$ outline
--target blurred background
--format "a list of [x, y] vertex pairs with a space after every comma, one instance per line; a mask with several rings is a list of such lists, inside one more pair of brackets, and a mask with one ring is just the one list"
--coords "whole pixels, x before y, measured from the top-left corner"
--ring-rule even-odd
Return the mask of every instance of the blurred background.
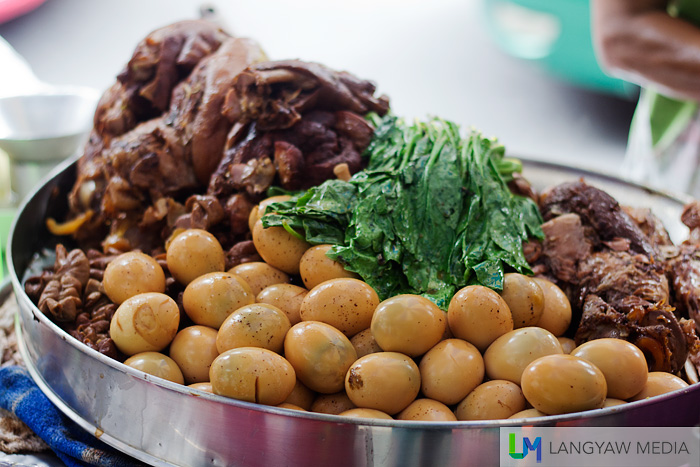
[[[349, 2], [331, 2], [320, 0], [238, 0], [234, 2], [209, 2], [226, 28], [235, 34], [251, 37], [259, 41], [271, 59], [299, 58], [319, 62], [376, 81], [380, 91], [389, 95], [395, 113], [411, 117], [441, 116], [499, 138], [514, 155], [576, 162], [600, 168], [614, 169], [624, 148], [630, 116], [634, 107], [634, 89], [625, 90], [620, 82], [604, 76], [595, 62], [589, 31], [588, 0], [356, 0]], [[152, 30], [178, 20], [198, 17], [202, 2], [187, 0], [122, 0], [118, 2], [95, 2], [88, 0], [22, 1], [41, 4], [35, 10], [0, 25], [0, 34], [26, 59], [40, 80], [56, 84], [87, 85], [104, 91], [128, 60], [137, 42]]]
[[[557, 162], [616, 174], [625, 149], [629, 125], [636, 101], [637, 88], [605, 76], [596, 63], [590, 36], [588, 0], [355, 0], [351, 2], [331, 2], [320, 0], [244, 0], [203, 3], [191, 0], [121, 0], [117, 2], [98, 2], [87, 0], [0, 0], [0, 34], [27, 62], [41, 83], [87, 86], [101, 92], [109, 87], [130, 57], [137, 43], [152, 30], [178, 20], [197, 18], [203, 9], [215, 10], [216, 19], [231, 33], [256, 39], [272, 59], [298, 58], [322, 63], [374, 81], [380, 92], [389, 95], [394, 113], [407, 117], [441, 116], [499, 139], [512, 156]], [[0, 197], [8, 192], [7, 161], [0, 159]], [[11, 68], [0, 62], [0, 74], [12, 73]]]

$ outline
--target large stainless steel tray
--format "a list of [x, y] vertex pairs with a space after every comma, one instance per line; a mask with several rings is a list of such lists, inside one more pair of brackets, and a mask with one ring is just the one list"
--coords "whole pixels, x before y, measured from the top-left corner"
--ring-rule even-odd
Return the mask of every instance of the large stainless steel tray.
[[[56, 170], [22, 207], [10, 233], [8, 263], [12, 282], [20, 307], [17, 330], [26, 364], [39, 387], [64, 413], [97, 437], [116, 448], [152, 465], [244, 465], [248, 466], [293, 465], [413, 466], [436, 465], [497, 465], [499, 457], [499, 428], [524, 424], [540, 426], [690, 426], [700, 424], [700, 384], [644, 401], [581, 413], [524, 420], [442, 423], [434, 423], [346, 419], [334, 416], [292, 411], [241, 402], [197, 391], [156, 378], [125, 366], [88, 348], [57, 327], [38, 310], [23, 291], [22, 280], [34, 252], [54, 244], [43, 223], [48, 212], [57, 217], [65, 207], [65, 198], [74, 180], [75, 162], [67, 162]], [[543, 162], [525, 161], [525, 175], [538, 189], [581, 177], [610, 193], [624, 204], [651, 207], [666, 225], [675, 242], [687, 236], [687, 229], [679, 221], [682, 205], [687, 200], [661, 193], [608, 176]]]

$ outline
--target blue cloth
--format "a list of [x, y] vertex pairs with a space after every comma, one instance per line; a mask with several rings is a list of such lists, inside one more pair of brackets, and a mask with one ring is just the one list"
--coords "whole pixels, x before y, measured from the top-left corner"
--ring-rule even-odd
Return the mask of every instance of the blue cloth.
[[95, 466], [114, 467], [144, 465], [139, 462], [113, 449], [91, 435], [59, 411], [55, 405], [45, 396], [31, 378], [26, 369], [15, 366], [0, 369], [0, 407], [12, 413], [21, 420], [54, 451], [59, 458], [68, 466]]

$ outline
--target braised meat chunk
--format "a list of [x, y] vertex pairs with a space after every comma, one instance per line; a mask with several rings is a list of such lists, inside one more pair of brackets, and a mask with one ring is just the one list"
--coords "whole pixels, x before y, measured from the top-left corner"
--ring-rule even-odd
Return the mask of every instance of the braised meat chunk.
[[540, 206], [543, 217], [545, 221], [566, 213], [574, 213], [579, 215], [585, 225], [592, 227], [603, 242], [621, 238], [628, 240], [632, 250], [652, 258], [656, 253], [649, 239], [641, 229], [623, 209], [613, 197], [601, 190], [586, 184], [582, 181], [564, 183], [553, 188], [543, 195]]
[[654, 262], [647, 257], [643, 255], [605, 249], [592, 254], [580, 262], [576, 281], [579, 288], [577, 303], [583, 303], [586, 296], [593, 294], [602, 298], [620, 312], [628, 313], [637, 307], [648, 307], [653, 304], [664, 303], [669, 304], [669, 292], [668, 281], [660, 264]]
[[124, 70], [118, 75], [117, 80], [129, 95], [128, 108], [138, 114], [159, 115], [170, 107], [171, 91], [182, 80], [187, 77], [197, 64], [205, 57], [215, 52], [226, 39], [231, 37], [214, 23], [202, 20], [190, 20], [175, 23], [153, 31], [139, 43]]
[[679, 371], [684, 365], [689, 353], [688, 342], [693, 339], [693, 335], [686, 332], [675, 317], [670, 306], [666, 305], [652, 304], [647, 308], [641, 306], [633, 309], [629, 314], [621, 313], [601, 298], [593, 294], [587, 296], [583, 308], [582, 318], [576, 333], [575, 338], [577, 345], [597, 338], [617, 338], [626, 340], [634, 344], [643, 351], [648, 362], [650, 371], [665, 371], [675, 373]]
[[[135, 201], [141, 202], [143, 195], [129, 182], [130, 176], [121, 176], [122, 182], [109, 184], [114, 172], [120, 172], [111, 158], [119, 156], [122, 171], [130, 172], [134, 164], [140, 162], [140, 158], [133, 156], [124, 157], [124, 151], [139, 146], [143, 140], [150, 150], [142, 149], [138, 153], [148, 159], [137, 169], [142, 173], [144, 169], [149, 170], [156, 164], [167, 172], [167, 177], [180, 178], [174, 182], [161, 181], [156, 191], [176, 191], [192, 187], [191, 162], [185, 159], [185, 151], [162, 119], [163, 112], [169, 108], [173, 89], [186, 78], [203, 58], [216, 52], [229, 35], [210, 22], [198, 20], [178, 22], [155, 31], [140, 42], [129, 62], [113, 86], [104, 93], [96, 109], [93, 129], [83, 155], [78, 163], [77, 180], [69, 197], [70, 212], [74, 218], [89, 213], [74, 234], [80, 243], [96, 246], [105, 234], [105, 226], [112, 217], [102, 209], [113, 205], [109, 199], [105, 204], [105, 192], [110, 189]], [[164, 154], [172, 154], [182, 161], [156, 161]], [[159, 180], [155, 174], [150, 174], [151, 181]], [[125, 162], [131, 162], [132, 166], [126, 166]], [[174, 189], [162, 185], [173, 185]]]
[[318, 63], [311, 63], [294, 60], [261, 63], [251, 67], [238, 76], [229, 101], [228, 112], [232, 119], [245, 122], [256, 121], [260, 129], [264, 130], [289, 128], [301, 119], [302, 114], [313, 109], [333, 111], [345, 110], [362, 115], [372, 111], [384, 115], [389, 107], [388, 99], [384, 97], [374, 98], [375, 87], [371, 82], [359, 79], [347, 72], [336, 72]]
[[210, 180], [209, 193], [218, 196], [240, 191], [256, 196], [263, 192], [276, 180], [284, 188], [292, 190], [307, 188], [334, 177], [333, 168], [340, 164], [347, 164], [351, 174], [362, 169], [361, 154], [369, 144], [375, 130], [362, 116], [371, 111], [384, 115], [388, 110], [388, 98], [374, 96], [375, 87], [371, 82], [359, 79], [346, 72], [337, 72], [319, 64], [292, 60], [259, 63], [248, 68], [238, 75], [228, 93], [224, 111], [230, 120], [239, 122], [231, 131], [223, 159]]
[[671, 251], [665, 263], [666, 271], [671, 283], [674, 296], [674, 302], [680, 312], [687, 316], [693, 321], [698, 334], [700, 336], [700, 201], [693, 201], [685, 206], [680, 219], [690, 230], [688, 238], [678, 248]]
[[625, 213], [637, 224], [644, 234], [649, 240], [656, 251], [662, 250], [666, 247], [674, 247], [668, 232], [659, 218], [655, 216], [649, 208], [621, 206]]
[[216, 52], [200, 61], [187, 79], [174, 88], [172, 95], [172, 102], [165, 118], [166, 124], [174, 129], [180, 146], [184, 148], [183, 159], [191, 161], [194, 172], [200, 185], [206, 186], [212, 173], [216, 168], [222, 156], [225, 143], [233, 121], [229, 120], [222, 112], [226, 93], [233, 84], [235, 77], [249, 65], [265, 60], [265, 54], [258, 44], [250, 39], [238, 38], [228, 38]]
[[48, 270], [39, 276], [34, 277], [27, 281], [25, 288], [28, 295], [35, 301], [42, 312], [59, 323], [72, 322], [76, 317], [83, 304], [83, 294], [90, 276], [90, 271], [88, 259], [82, 250], [76, 249], [69, 252], [64, 246], [60, 245], [56, 249], [56, 258], [53, 270]]
[[[358, 116], [345, 111], [332, 112], [315, 110], [305, 115], [291, 128], [265, 132], [259, 131], [256, 123], [251, 124], [251, 129], [246, 139], [227, 150], [221, 163], [211, 178], [208, 193], [218, 196], [244, 191], [255, 197], [263, 193], [276, 181], [284, 188], [290, 190], [302, 189], [317, 185], [330, 178], [334, 178], [334, 168], [340, 164], [347, 164], [351, 175], [363, 168], [362, 153], [369, 143], [374, 130], [370, 125]], [[350, 119], [357, 119], [351, 124], [347, 124]]]
[[121, 135], [135, 127], [139, 123], [162, 114], [170, 105], [171, 94], [175, 86], [187, 77], [200, 60], [216, 51], [222, 42], [230, 36], [211, 22], [199, 20], [177, 22], [154, 31], [139, 43], [124, 70], [118, 75], [117, 80], [103, 95], [98, 104], [94, 120], [95, 131], [102, 139]]
[[543, 243], [542, 252], [553, 275], [558, 279], [565, 282], [575, 282], [577, 274], [579, 262], [589, 257], [593, 249], [594, 242], [588, 237], [580, 218], [577, 214], [569, 213], [550, 219], [541, 226], [545, 237]]
[[579, 344], [595, 338], [606, 337], [616, 337], [628, 340], [645, 352], [651, 370], [676, 372], [683, 366], [688, 354], [687, 339], [670, 304], [670, 294], [668, 282], [661, 264], [651, 262], [648, 258], [642, 255], [615, 251], [602, 251], [593, 254], [580, 264], [579, 275], [579, 292], [576, 298], [582, 309], [581, 323], [576, 332], [576, 340]]

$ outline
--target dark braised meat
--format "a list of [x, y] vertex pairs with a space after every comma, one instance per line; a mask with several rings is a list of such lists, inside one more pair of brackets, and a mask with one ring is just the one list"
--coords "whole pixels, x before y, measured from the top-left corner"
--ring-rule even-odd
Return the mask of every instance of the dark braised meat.
[[111, 318], [117, 307], [101, 292], [101, 283], [104, 269], [111, 258], [105, 256], [93, 250], [86, 253], [80, 249], [68, 250], [60, 243], [56, 247], [56, 258], [53, 268], [45, 270], [42, 274], [28, 279], [25, 284], [25, 290], [29, 297], [39, 304], [39, 309], [65, 330], [83, 343], [100, 352], [113, 358], [118, 358], [117, 348], [108, 333]]
[[539, 200], [538, 195], [535, 190], [532, 186], [530, 182], [518, 172], [515, 172], [512, 174], [513, 178], [508, 184], [509, 189], [512, 193], [532, 199], [536, 204]]
[[226, 268], [229, 269], [239, 264], [257, 261], [262, 261], [262, 259], [259, 255], [254, 245], [252, 240], [244, 240], [236, 244], [227, 252], [226, 259]]
[[83, 293], [90, 277], [90, 269], [88, 260], [84, 252], [79, 249], [69, 251], [59, 244], [56, 248], [56, 257], [53, 269], [45, 271], [41, 275], [29, 279], [25, 285], [25, 292], [37, 303], [40, 310], [55, 321], [59, 323], [66, 322], [73, 322], [83, 305]]
[[694, 320], [697, 331], [700, 333], [700, 251], [696, 245], [684, 244], [679, 247], [678, 255], [665, 261], [667, 273], [671, 282], [674, 296], [674, 303], [681, 314]]
[[103, 153], [108, 162], [103, 169], [107, 180], [107, 184], [100, 211], [109, 218], [116, 218], [121, 213], [137, 210], [142, 210], [142, 206], [150, 200], [156, 200], [162, 197], [172, 196], [195, 189], [198, 183], [192, 171], [192, 166], [184, 156], [183, 150], [173, 129], [159, 118], [141, 124], [129, 132], [113, 140], [111, 145]]
[[654, 262], [644, 255], [627, 252], [610, 250], [603, 250], [592, 254], [579, 263], [576, 280], [579, 290], [577, 303], [582, 304], [587, 296], [593, 294], [600, 297], [620, 312], [628, 313], [637, 307], [643, 307], [647, 308], [655, 304], [669, 304], [669, 289], [668, 282], [661, 265]]
[[699, 239], [697, 234], [700, 234], [700, 201], [693, 201], [684, 206], [681, 216], [681, 220], [690, 230], [690, 234], [688, 240], [690, 242], [697, 243]]
[[151, 254], [162, 250], [165, 239], [177, 228], [199, 227], [212, 231], [227, 250], [241, 241], [250, 240], [247, 218], [253, 206], [263, 198], [267, 189], [275, 185], [291, 190], [304, 189], [335, 177], [334, 168], [343, 165], [351, 175], [364, 167], [361, 155], [375, 132], [363, 116], [371, 110], [384, 115], [388, 109], [388, 99], [374, 96], [375, 85], [345, 72], [336, 72], [318, 64], [296, 61], [264, 62], [264, 53], [254, 41], [230, 37], [206, 21], [187, 21], [158, 30], [142, 41], [115, 85], [106, 92], [95, 114], [95, 126], [78, 166], [77, 178], [69, 197], [71, 231], [80, 246], [124, 251], [138, 249]]
[[[206, 185], [212, 172], [220, 160], [231, 123], [221, 113], [225, 94], [237, 74], [249, 65], [264, 58], [264, 54], [256, 43], [247, 39], [230, 38], [223, 41], [217, 51], [200, 60], [188, 78], [177, 85], [172, 94], [172, 101], [168, 115], [143, 122], [123, 135], [113, 138], [108, 146], [102, 149], [101, 156], [102, 162], [100, 178], [104, 181], [104, 191], [95, 191], [95, 198], [103, 197], [97, 212], [110, 224], [110, 236], [103, 246], [128, 250], [136, 248], [151, 252], [161, 244], [163, 239], [158, 229], [155, 236], [150, 222], [143, 222], [144, 211], [164, 199], [182, 199]], [[174, 221], [167, 226], [174, 226]]]
[[103, 354], [116, 359], [122, 359], [116, 345], [109, 335], [110, 322], [117, 309], [117, 305], [111, 302], [102, 289], [102, 283], [105, 267], [116, 255], [104, 255], [95, 250], [88, 250], [87, 255], [90, 267], [90, 278], [83, 293], [84, 305], [74, 321], [64, 324], [64, 329], [75, 338], [89, 347]]
[[[651, 370], [677, 372], [682, 368], [697, 337], [680, 324], [681, 318], [689, 314], [675, 308], [676, 287], [666, 260], [674, 248], [667, 233], [659, 221], [647, 210], [623, 208], [608, 194], [583, 182], [579, 181], [556, 186], [541, 197], [541, 210], [546, 222], [542, 225], [545, 236], [540, 252], [533, 256], [535, 270], [540, 274], [554, 278], [569, 296], [574, 312], [574, 324], [580, 318], [580, 322], [574, 325], [576, 344], [603, 337], [614, 337], [628, 340], [644, 351]], [[674, 286], [674, 293], [669, 286], [669, 280]]]
[[546, 237], [542, 243], [542, 254], [553, 275], [562, 282], [575, 282], [577, 274], [579, 262], [589, 257], [593, 249], [594, 242], [587, 235], [580, 218], [577, 214], [567, 213], [549, 220], [541, 226]]
[[185, 149], [184, 159], [191, 161], [194, 172], [200, 185], [206, 186], [211, 175], [219, 164], [230, 128], [236, 120], [229, 120], [222, 112], [225, 97], [227, 92], [233, 85], [234, 78], [249, 65], [265, 60], [265, 54], [257, 43], [248, 39], [240, 38], [231, 38], [224, 41], [216, 53], [204, 58], [194, 69], [189, 77], [175, 88], [172, 94], [172, 101], [165, 119], [166, 123], [175, 130], [179, 145]]
[[388, 110], [388, 99], [374, 96], [375, 87], [371, 82], [359, 79], [346, 72], [337, 72], [319, 64], [290, 60], [259, 63], [248, 68], [236, 77], [233, 88], [228, 93], [224, 111], [232, 121], [239, 123], [232, 128], [223, 159], [211, 178], [208, 193], [221, 198], [230, 194], [244, 191], [254, 198], [262, 193], [274, 182], [289, 190], [308, 188], [334, 177], [333, 169], [340, 164], [347, 164], [350, 172], [355, 173], [363, 167], [361, 155], [371, 140], [374, 130], [362, 116], [372, 110], [383, 116]]
[[595, 338], [606, 337], [622, 337], [638, 346], [645, 354], [652, 370], [675, 372], [681, 369], [688, 355], [688, 340], [671, 305], [669, 285], [661, 264], [652, 262], [647, 256], [617, 251], [602, 251], [593, 254], [580, 263], [578, 295], [576, 299], [582, 310], [582, 318], [575, 337], [578, 344]]
[[690, 228], [689, 238], [676, 248], [668, 257], [665, 262], [666, 272], [672, 285], [674, 297], [674, 303], [681, 314], [690, 318], [695, 324], [695, 328], [700, 336], [700, 222], [700, 202], [694, 202], [686, 205], [681, 217], [682, 222]]
[[[106, 233], [107, 217], [100, 211], [110, 175], [108, 151], [113, 139], [131, 131], [141, 123], [157, 117], [169, 108], [172, 89], [188, 75], [202, 58], [214, 52], [229, 35], [211, 22], [195, 20], [175, 23], [152, 32], [138, 44], [129, 62], [119, 75], [116, 83], [104, 93], [98, 104], [94, 117], [94, 126], [83, 155], [78, 162], [78, 179], [69, 197], [69, 203], [72, 216], [76, 217], [89, 211], [80, 228], [76, 230], [75, 236], [80, 244], [97, 246]], [[141, 130], [117, 143], [123, 146], [126, 141], [143, 138]]]
[[639, 227], [644, 234], [649, 240], [656, 251], [662, 250], [666, 247], [672, 247], [673, 244], [667, 231], [660, 219], [653, 214], [649, 208], [642, 208], [621, 206], [624, 211]]
[[696, 320], [682, 318], [679, 322], [683, 331], [688, 338], [687, 340], [688, 352], [688, 359], [685, 365], [691, 365], [695, 368], [693, 369], [684, 368], [687, 376], [694, 372], [696, 376], [700, 370], [700, 334], [696, 328]]
[[586, 297], [581, 320], [575, 336], [577, 345], [597, 338], [618, 338], [626, 340], [634, 344], [644, 352], [650, 371], [665, 371], [675, 373], [682, 369], [688, 355], [688, 341], [697, 337], [686, 332], [674, 315], [671, 306], [651, 303], [646, 307], [639, 305], [627, 314], [622, 313], [598, 296], [591, 294]]
[[[97, 248], [103, 242], [102, 249], [115, 248], [125, 251], [136, 248], [151, 252], [151, 242], [161, 243], [161, 239], [148, 232], [138, 232], [137, 227], [145, 209], [155, 201], [165, 197], [179, 196], [193, 191], [198, 185], [190, 164], [182, 155], [183, 149], [178, 143], [173, 130], [159, 118], [140, 124], [132, 130], [112, 140], [111, 145], [102, 151], [100, 173], [94, 178], [81, 177], [81, 172], [70, 196], [85, 196], [90, 198], [89, 206], [93, 214], [89, 221], [78, 230], [76, 238], [83, 240], [80, 245]], [[104, 231], [106, 225], [109, 229], [106, 242]], [[87, 195], [86, 190], [93, 190]]]
[[184, 228], [193, 228], [209, 230], [214, 226], [219, 224], [223, 220], [226, 213], [216, 197], [204, 195], [193, 195], [187, 200], [185, 208], [186, 213], [178, 217], [175, 221], [175, 227]]
[[123, 71], [118, 75], [117, 80], [103, 95], [98, 103], [94, 118], [94, 127], [91, 137], [91, 142], [86, 149], [86, 157], [91, 158], [99, 153], [99, 148], [109, 146], [111, 139], [124, 134], [133, 129], [140, 123], [159, 116], [169, 108], [172, 91], [178, 83], [185, 79], [200, 61], [217, 50], [223, 42], [230, 36], [213, 23], [199, 20], [178, 22], [154, 31], [138, 44], [130, 60]]
[[[169, 108], [172, 91], [179, 82], [186, 78], [198, 63], [205, 57], [215, 52], [226, 39], [231, 37], [213, 22], [199, 20], [191, 20], [178, 22], [153, 31], [139, 43], [125, 68], [118, 76], [116, 86], [122, 88], [116, 92], [106, 92], [105, 97], [113, 95], [117, 98], [113, 101], [104, 99], [99, 108], [109, 108], [109, 114], [119, 119], [124, 113], [137, 121], [143, 121], [161, 114]], [[103, 124], [111, 122], [105, 116], [96, 114], [95, 127], [100, 130]]]
[[[185, 200], [187, 196], [205, 189], [209, 176], [221, 158], [226, 137], [232, 124], [222, 113], [224, 98], [236, 74], [251, 64], [264, 58], [263, 52], [255, 42], [245, 39], [217, 38], [216, 48], [197, 45], [201, 40], [195, 38], [201, 27], [200, 22], [178, 23], [180, 33], [187, 27], [194, 27], [190, 44], [184, 36], [178, 39], [183, 47], [189, 44], [183, 69], [192, 71], [190, 75], [176, 83], [168, 81], [162, 85], [176, 85], [172, 92], [170, 110], [161, 116], [142, 122], [120, 135], [101, 137], [97, 124], [78, 166], [78, 178], [69, 197], [71, 213], [75, 217], [90, 210], [92, 216], [74, 232], [81, 245], [106, 248], [140, 249], [149, 252], [162, 242], [163, 238], [153, 236], [151, 232], [136, 232], [144, 211], [163, 197]], [[113, 239], [104, 243], [106, 225], [110, 226], [108, 234]], [[134, 78], [137, 82], [147, 74], [134, 73]], [[114, 240], [115, 236], [122, 238], [118, 245]], [[101, 115], [99, 107], [95, 119]], [[131, 238], [124, 235], [128, 230]]]
[[620, 206], [618, 202], [608, 194], [581, 181], [559, 184], [541, 196], [540, 205], [541, 211], [545, 221], [566, 213], [577, 213], [585, 225], [592, 227], [602, 241], [610, 241], [620, 238], [628, 240], [632, 251], [644, 254], [652, 259], [656, 253], [651, 242], [642, 230]]
[[[209, 227], [228, 251], [229, 264], [258, 257], [248, 253], [249, 247], [237, 247], [238, 242], [249, 242], [248, 217], [254, 205], [264, 197], [267, 190], [274, 185], [290, 190], [304, 189], [335, 177], [335, 168], [342, 165], [352, 174], [362, 169], [364, 165], [361, 155], [372, 139], [375, 130], [362, 116], [371, 109], [385, 115], [388, 107], [386, 99], [373, 97], [374, 86], [369, 81], [362, 81], [344, 72], [336, 72], [321, 65], [292, 61], [288, 62], [265, 62], [251, 66], [235, 78], [233, 85], [227, 94], [224, 112], [230, 120], [236, 122], [230, 129], [222, 159], [210, 179], [206, 195], [217, 199], [225, 212], [221, 224], [211, 223], [211, 216], [206, 216]], [[178, 227], [196, 226], [196, 216], [190, 212], [177, 222]], [[257, 76], [257, 85], [240, 85]], [[269, 81], [273, 75], [277, 77], [273, 83]]]
[[243, 191], [254, 197], [262, 195], [274, 182], [289, 190], [304, 189], [334, 177], [333, 169], [340, 164], [346, 164], [352, 175], [363, 168], [362, 153], [371, 139], [374, 129], [361, 117], [346, 111], [331, 112], [325, 111], [313, 111], [303, 116], [292, 128], [260, 133], [256, 123], [252, 124], [248, 137], [225, 152], [224, 158], [211, 179], [208, 192], [219, 197]]
[[371, 111], [383, 115], [388, 111], [389, 103], [387, 97], [374, 97], [375, 85], [368, 81], [359, 79], [347, 72], [336, 72], [318, 63], [303, 62], [298, 60], [286, 60], [261, 63], [251, 67], [239, 75], [228, 101], [227, 112], [231, 119], [246, 123], [255, 121], [261, 130], [266, 130], [290, 128], [301, 119], [301, 115], [313, 109], [332, 111], [346, 110], [355, 114], [363, 115]]

